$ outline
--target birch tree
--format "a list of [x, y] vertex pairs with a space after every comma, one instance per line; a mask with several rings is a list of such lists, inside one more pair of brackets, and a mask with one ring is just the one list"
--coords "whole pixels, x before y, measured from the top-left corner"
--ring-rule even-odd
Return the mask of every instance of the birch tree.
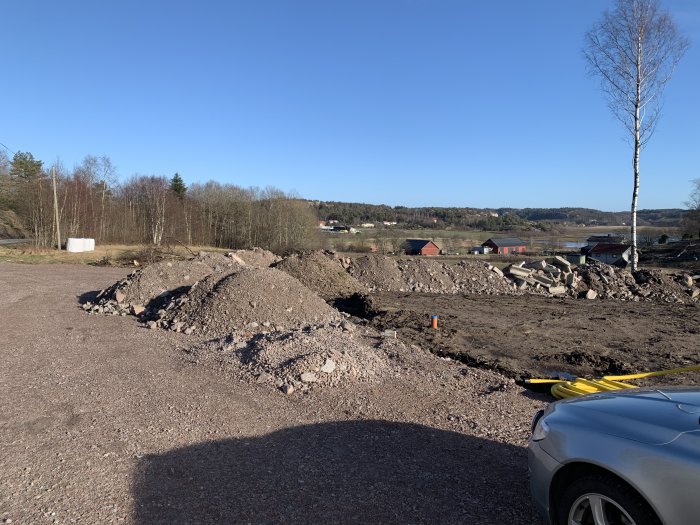
[[605, 12], [601, 20], [586, 34], [584, 52], [590, 73], [599, 78], [602, 90], [615, 117], [623, 124], [633, 145], [633, 188], [631, 210], [631, 231], [632, 249], [631, 270], [636, 272], [638, 265], [637, 238], [637, 207], [640, 172], [640, 153], [653, 134], [659, 119], [663, 91], [677, 64], [689, 46], [689, 41], [680, 35], [675, 23], [668, 13], [660, 10], [658, 0], [615, 0], [613, 10]]

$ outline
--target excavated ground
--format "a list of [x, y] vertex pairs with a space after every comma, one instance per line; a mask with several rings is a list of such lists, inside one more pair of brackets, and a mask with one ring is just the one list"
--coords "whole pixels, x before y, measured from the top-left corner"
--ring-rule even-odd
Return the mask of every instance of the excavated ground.
[[[125, 277], [126, 269], [73, 266], [28, 266], [0, 263], [0, 316], [3, 340], [0, 363], [0, 520], [18, 523], [408, 523], [538, 523], [528, 497], [525, 447], [531, 415], [548, 400], [518, 387], [513, 378], [562, 370], [578, 375], [633, 372], [697, 364], [700, 349], [698, 289], [696, 275], [643, 272], [634, 276], [598, 264], [575, 270], [575, 287], [558, 277], [565, 294], [554, 298], [540, 282], [554, 281], [552, 268], [533, 269], [524, 287], [491, 266], [475, 261], [446, 265], [438, 260], [371, 257], [352, 260], [318, 252], [280, 261], [268, 252], [253, 250], [155, 265]], [[699, 374], [663, 378], [662, 383], [700, 383]], [[439, 315], [439, 330], [429, 328], [432, 315]], [[347, 312], [337, 312], [323, 300], [333, 300]], [[592, 290], [597, 300], [575, 298]], [[349, 294], [373, 289], [371, 295]]]
[[[501, 371], [510, 377], [546, 375], [551, 372], [563, 371], [579, 375], [623, 374], [682, 367], [700, 364], [700, 304], [686, 304], [608, 300], [589, 301], [580, 299], [543, 297], [534, 295], [508, 296], [456, 296], [452, 295], [388, 293], [371, 295], [364, 306], [372, 326], [380, 330], [395, 329], [402, 340], [420, 341], [423, 346], [440, 355], [447, 355], [469, 364]], [[700, 384], [700, 373], [665, 376], [663, 382]], [[431, 315], [440, 316], [438, 331], [431, 328]]]

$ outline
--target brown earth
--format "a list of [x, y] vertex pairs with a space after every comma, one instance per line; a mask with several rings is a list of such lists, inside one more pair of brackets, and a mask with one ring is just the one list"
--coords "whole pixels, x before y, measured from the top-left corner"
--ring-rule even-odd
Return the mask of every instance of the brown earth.
[[249, 370], [214, 358], [195, 359], [184, 351], [206, 340], [170, 331], [144, 329], [134, 316], [88, 315], [78, 304], [127, 274], [125, 269], [62, 265], [36, 266], [0, 263], [0, 313], [2, 336], [0, 371], [0, 520], [17, 523], [448, 523], [537, 523], [528, 496], [525, 446], [531, 415], [544, 404], [495, 372], [475, 370], [415, 348], [410, 357], [392, 356], [394, 372], [377, 381], [358, 381], [286, 395], [266, 384], [251, 383]]
[[[551, 372], [562, 371], [580, 375], [625, 374], [681, 367], [700, 364], [700, 303], [687, 304], [556, 298], [533, 295], [505, 296], [461, 296], [437, 294], [382, 293], [371, 296], [362, 307], [369, 312], [372, 325], [381, 330], [395, 329], [402, 339], [420, 341], [437, 354], [450, 356], [465, 363], [497, 370], [511, 377], [546, 375]], [[667, 376], [662, 381], [700, 384], [700, 373], [695, 372], [681, 375]], [[439, 330], [430, 328], [432, 315], [439, 315]]]
[[[167, 330], [149, 330], [133, 316], [89, 314], [79, 306], [128, 273], [124, 269], [61, 265], [35, 266], [0, 263], [0, 391], [0, 519], [17, 523], [493, 523], [536, 524], [527, 489], [526, 444], [531, 416], [547, 399], [516, 386], [513, 376], [556, 369], [577, 373], [625, 372], [697, 363], [699, 304], [563, 299], [533, 295], [466, 295], [386, 292], [347, 304], [370, 314], [369, 322], [358, 318], [300, 330], [252, 334], [241, 332], [219, 339]], [[466, 362], [506, 372], [476, 368], [431, 353], [450, 354]], [[376, 330], [396, 329], [398, 340], [383, 339]], [[278, 387], [283, 382], [296, 386], [292, 395], [284, 395]], [[430, 315], [440, 315], [440, 330], [429, 329]], [[304, 371], [316, 373], [318, 381], [299, 381]], [[427, 279], [439, 276], [432, 267], [425, 267]], [[324, 375], [330, 358], [338, 369]], [[683, 380], [698, 383], [697, 374]]]

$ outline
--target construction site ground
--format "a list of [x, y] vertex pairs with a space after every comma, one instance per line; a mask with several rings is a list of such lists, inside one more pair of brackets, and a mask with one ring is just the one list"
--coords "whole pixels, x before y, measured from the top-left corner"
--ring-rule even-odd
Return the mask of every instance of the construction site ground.
[[[630, 302], [522, 295], [441, 295], [379, 291], [366, 300], [367, 321], [351, 318], [361, 330], [393, 330], [412, 352], [381, 368], [381, 380], [349, 381], [284, 394], [272, 384], [252, 380], [246, 370], [209, 352], [191, 351], [212, 344], [213, 335], [147, 328], [133, 316], [87, 314], [80, 305], [130, 272], [122, 267], [0, 264], [0, 522], [11, 523], [423, 523], [538, 524], [529, 500], [526, 447], [531, 416], [550, 399], [524, 390], [513, 379], [524, 373], [538, 374], [553, 369], [579, 373], [634, 371], [697, 364], [699, 304]], [[441, 316], [439, 330], [429, 328], [430, 314]], [[429, 351], [452, 355], [459, 359], [441, 359]], [[683, 381], [698, 382], [698, 374], [688, 374]]]

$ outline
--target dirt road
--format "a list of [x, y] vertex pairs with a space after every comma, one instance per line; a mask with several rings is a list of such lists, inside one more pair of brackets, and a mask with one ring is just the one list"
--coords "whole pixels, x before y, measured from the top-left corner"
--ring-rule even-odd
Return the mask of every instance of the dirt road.
[[16, 523], [427, 523], [537, 523], [528, 497], [525, 446], [530, 417], [543, 403], [495, 372], [475, 370], [419, 352], [415, 366], [384, 382], [314, 390], [304, 395], [286, 396], [272, 389], [240, 380], [234, 370], [220, 369], [214, 360], [195, 364], [185, 359], [183, 349], [201, 340], [192, 336], [142, 328], [133, 317], [87, 315], [78, 306], [79, 297], [109, 285], [127, 273], [121, 269], [63, 265], [37, 266], [0, 263], [0, 521]]

